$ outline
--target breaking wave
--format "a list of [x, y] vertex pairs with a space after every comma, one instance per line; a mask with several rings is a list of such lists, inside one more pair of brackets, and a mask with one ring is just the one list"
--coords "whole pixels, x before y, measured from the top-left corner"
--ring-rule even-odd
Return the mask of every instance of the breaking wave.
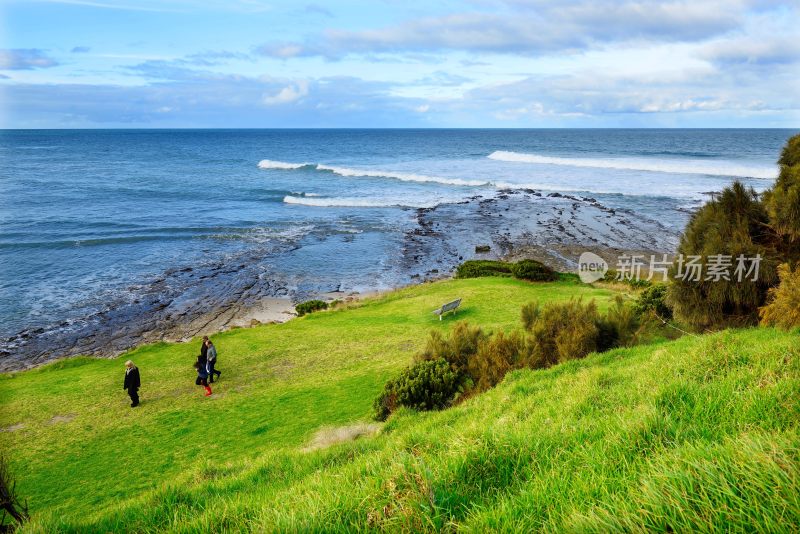
[[773, 179], [777, 176], [777, 167], [771, 166], [738, 163], [733, 161], [711, 161], [694, 159], [674, 160], [639, 158], [572, 158], [558, 157], [508, 151], [495, 151], [486, 157], [494, 160], [511, 162], [613, 169], [646, 171], [683, 174], [694, 174], [748, 178]]
[[491, 185], [489, 181], [470, 180], [426, 175], [374, 169], [364, 169], [330, 166], [321, 164], [291, 163], [264, 159], [257, 166], [262, 169], [296, 170], [301, 169], [314, 169], [321, 172], [327, 172], [346, 177], [365, 177], [386, 178], [409, 182], [428, 183], [435, 183], [458, 186], [475, 187]]
[[309, 167], [311, 165], [304, 163], [292, 163], [265, 159], [258, 162], [258, 167], [262, 169], [276, 169], [289, 170], [300, 169], [305, 167]]
[[282, 201], [287, 204], [302, 205], [316, 207], [363, 207], [370, 208], [393, 207], [413, 207], [418, 208], [434, 206], [440, 202], [418, 202], [396, 199], [377, 199], [346, 197], [321, 198], [317, 197], [312, 198], [287, 195]]

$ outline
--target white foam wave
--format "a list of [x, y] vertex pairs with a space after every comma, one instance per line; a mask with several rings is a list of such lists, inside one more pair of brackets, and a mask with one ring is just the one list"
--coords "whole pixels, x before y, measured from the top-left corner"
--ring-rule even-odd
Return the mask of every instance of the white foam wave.
[[372, 169], [360, 169], [330, 166], [320, 164], [315, 167], [321, 171], [326, 171], [346, 177], [378, 177], [394, 179], [410, 182], [437, 183], [449, 185], [475, 187], [489, 185], [488, 181], [465, 180], [457, 178], [438, 177], [412, 173], [404, 173], [391, 171]]
[[773, 166], [742, 164], [730, 161], [711, 161], [694, 159], [672, 160], [640, 158], [567, 158], [506, 151], [495, 151], [486, 157], [494, 160], [510, 162], [542, 164], [581, 167], [601, 168], [658, 172], [684, 174], [695, 174], [749, 178], [774, 179], [777, 174], [777, 168]]
[[302, 205], [316, 207], [358, 207], [367, 208], [390, 207], [434, 207], [438, 202], [409, 202], [408, 200], [392, 199], [374, 199], [349, 197], [317, 198], [297, 197], [288, 195], [284, 197], [283, 202], [287, 204]]
[[281, 169], [288, 170], [299, 169], [308, 165], [304, 163], [292, 163], [265, 159], [258, 162], [258, 167], [262, 169]]

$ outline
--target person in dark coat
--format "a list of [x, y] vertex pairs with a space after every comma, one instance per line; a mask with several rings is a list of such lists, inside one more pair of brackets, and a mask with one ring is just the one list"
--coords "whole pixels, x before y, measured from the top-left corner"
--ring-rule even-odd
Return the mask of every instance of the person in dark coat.
[[217, 353], [216, 349], [211, 340], [206, 338], [206, 347], [207, 367], [209, 382], [213, 384], [215, 374], [218, 378], [221, 374], [221, 371], [214, 369], [217, 361]]
[[208, 384], [208, 376], [207, 363], [206, 358], [202, 355], [200, 355], [194, 365], [197, 372], [196, 385], [202, 385], [205, 390], [205, 396], [210, 396], [212, 392]]
[[206, 357], [208, 348], [207, 343], [209, 341], [209, 337], [207, 336], [203, 336], [203, 341], [202, 339], [200, 354], [202, 357]]
[[139, 370], [132, 361], [128, 360], [125, 364], [126, 369], [123, 389], [127, 391], [131, 401], [131, 408], [139, 406], [139, 399], [138, 390], [140, 386], [140, 375]]

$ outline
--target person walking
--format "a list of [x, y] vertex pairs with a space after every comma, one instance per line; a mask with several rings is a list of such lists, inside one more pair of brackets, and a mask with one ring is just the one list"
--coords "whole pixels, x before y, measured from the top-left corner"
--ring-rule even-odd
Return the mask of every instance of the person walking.
[[127, 391], [131, 401], [131, 408], [139, 406], [139, 399], [138, 390], [140, 386], [140, 374], [138, 369], [130, 359], [125, 364], [126, 369], [123, 389]]
[[206, 347], [207, 367], [209, 378], [210, 383], [214, 383], [214, 374], [218, 377], [221, 375], [221, 371], [215, 369], [217, 358], [217, 352], [215, 347], [213, 343], [210, 339], [206, 338]]
[[210, 396], [212, 392], [208, 384], [208, 377], [207, 362], [201, 354], [194, 366], [197, 371], [196, 385], [202, 385], [205, 390], [205, 396]]
[[208, 348], [207, 343], [209, 341], [209, 337], [207, 336], [203, 336], [201, 347], [200, 354], [202, 357], [206, 357]]

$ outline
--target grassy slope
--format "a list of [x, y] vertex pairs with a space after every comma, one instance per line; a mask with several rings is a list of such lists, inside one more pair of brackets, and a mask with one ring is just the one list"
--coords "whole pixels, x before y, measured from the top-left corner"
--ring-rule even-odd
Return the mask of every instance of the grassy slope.
[[646, 530], [688, 532], [793, 532], [800, 526], [800, 447], [798, 394], [800, 390], [800, 341], [797, 335], [766, 329], [727, 332], [596, 355], [543, 371], [515, 371], [498, 387], [444, 412], [416, 414], [407, 410], [392, 417], [381, 434], [311, 453], [289, 448], [270, 450], [257, 458], [223, 465], [203, 464], [156, 491], [79, 520], [47, 518], [30, 526], [30, 531], [171, 531], [175, 532], [301, 530], [448, 530], [454, 527], [469, 531], [629, 532]]
[[[187, 473], [200, 473], [208, 464], [252, 459], [268, 451], [293, 450], [305, 443], [318, 428], [369, 419], [371, 401], [388, 378], [409, 362], [431, 328], [448, 328], [453, 319], [440, 323], [429, 311], [457, 296], [465, 299], [458, 316], [490, 329], [509, 328], [517, 324], [520, 306], [531, 299], [558, 300], [577, 295], [596, 297], [604, 303], [613, 293], [569, 283], [529, 284], [511, 279], [473, 279], [430, 284], [408, 288], [348, 310], [313, 315], [284, 324], [232, 331], [215, 337], [223, 376], [213, 398], [204, 399], [195, 384], [192, 366], [199, 344], [160, 344], [141, 348], [115, 360], [71, 359], [28, 372], [0, 376], [0, 429], [22, 424], [20, 429], [0, 433], [0, 446], [11, 452], [12, 466], [19, 475], [19, 490], [28, 497], [34, 514], [46, 512], [77, 518], [133, 497]], [[122, 361], [130, 356], [142, 370], [142, 408], [130, 410], [122, 386]]]

